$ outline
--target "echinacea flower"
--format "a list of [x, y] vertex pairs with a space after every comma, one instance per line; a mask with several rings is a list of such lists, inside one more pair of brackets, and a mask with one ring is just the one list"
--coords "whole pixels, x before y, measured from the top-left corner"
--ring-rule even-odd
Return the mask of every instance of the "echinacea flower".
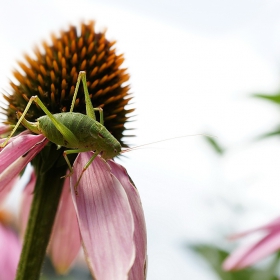
[[[82, 244], [90, 271], [96, 280], [118, 279], [141, 280], [145, 279], [146, 261], [146, 233], [144, 217], [139, 195], [123, 167], [111, 160], [107, 162], [98, 155], [84, 173], [83, 167], [93, 152], [85, 152], [69, 157], [74, 170], [70, 178], [61, 179], [66, 173], [68, 167], [62, 155], [65, 148], [57, 149], [56, 145], [42, 135], [35, 135], [21, 126], [21, 133], [11, 138], [5, 147], [0, 151], [0, 197], [8, 192], [28, 162], [33, 165], [34, 170], [23, 196], [21, 223], [24, 230], [28, 221], [23, 249], [16, 279], [38, 279], [46, 247], [58, 272], [63, 273], [69, 269]], [[60, 38], [52, 37], [53, 45], [49, 46], [43, 42], [44, 52], [35, 51], [36, 59], [26, 56], [27, 64], [19, 63], [24, 73], [15, 70], [14, 74], [19, 83], [10, 82], [14, 93], [3, 95], [10, 105], [4, 109], [7, 119], [6, 123], [14, 126], [17, 121], [15, 111], [22, 112], [31, 96], [38, 95], [51, 113], [65, 112], [69, 110], [79, 71], [86, 71], [90, 97], [94, 106], [103, 107], [105, 126], [122, 145], [127, 146], [123, 141], [124, 124], [130, 117], [126, 115], [134, 110], [125, 107], [131, 99], [128, 93], [129, 87], [123, 83], [129, 79], [125, 69], [119, 68], [123, 61], [122, 56], [116, 55], [111, 43], [105, 37], [105, 33], [95, 33], [93, 23], [81, 25], [80, 33], [72, 26], [68, 32], [62, 32]], [[80, 87], [74, 109], [75, 112], [85, 113], [84, 93]], [[44, 113], [33, 103], [26, 117], [29, 121], [34, 121]], [[83, 176], [76, 187], [76, 182], [83, 172]], [[6, 134], [8, 127], [4, 127], [2, 135]], [[6, 139], [2, 138], [0, 144]], [[29, 212], [31, 200], [33, 201]]]
[[234, 235], [229, 238], [234, 239], [243, 237], [258, 232], [264, 232], [264, 236], [258, 241], [246, 247], [242, 247], [234, 252], [227, 258], [223, 264], [223, 268], [226, 270], [238, 270], [252, 265], [264, 258], [277, 251], [280, 249], [280, 218], [279, 218], [265, 225]]
[[0, 253], [0, 280], [14, 280], [21, 250], [21, 243], [18, 236], [14, 231], [10, 224], [9, 213], [1, 209], [0, 214]]

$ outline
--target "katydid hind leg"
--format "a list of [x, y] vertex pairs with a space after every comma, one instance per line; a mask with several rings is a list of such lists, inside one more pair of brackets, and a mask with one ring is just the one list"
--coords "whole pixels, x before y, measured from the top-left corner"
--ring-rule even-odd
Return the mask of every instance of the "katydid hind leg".
[[23, 112], [18, 120], [17, 124], [16, 124], [11, 133], [7, 138], [0, 146], [0, 148], [1, 148], [5, 147], [8, 142], [15, 132], [27, 113], [31, 105], [35, 98], [35, 96], [32, 96], [28, 102], [26, 107], [25, 108], [24, 112]]
[[[65, 125], [58, 121], [46, 107], [43, 103], [39, 98], [40, 97], [35, 96], [33, 100], [37, 103], [40, 108], [44, 111], [54, 125], [59, 131], [63, 136], [66, 141], [74, 146], [78, 143], [78, 139], [76, 137]], [[31, 98], [33, 98], [32, 96]]]
[[38, 96], [32, 96], [29, 100], [29, 101], [24, 111], [21, 115], [18, 121], [13, 130], [9, 136], [4, 143], [1, 144], [0, 147], [5, 147], [9, 140], [15, 132], [18, 127], [23, 120], [31, 105], [33, 101], [34, 102], [39, 106], [50, 119], [54, 125], [68, 142], [72, 144], [74, 144], [78, 142], [78, 141], [75, 135], [64, 125], [57, 120], [47, 108], [39, 98]]

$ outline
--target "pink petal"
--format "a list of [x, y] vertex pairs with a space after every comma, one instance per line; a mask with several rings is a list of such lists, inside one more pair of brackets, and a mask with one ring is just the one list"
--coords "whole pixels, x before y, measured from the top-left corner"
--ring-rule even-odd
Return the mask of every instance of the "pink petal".
[[136, 255], [134, 263], [130, 271], [129, 275], [129, 279], [132, 280], [136, 279], [139, 280], [146, 279], [146, 271], [147, 245], [147, 237], [145, 220], [142, 206], [139, 194], [136, 188], [132, 184], [127, 174], [125, 168], [111, 160], [108, 163], [112, 170], [112, 172], [120, 182], [124, 188], [126, 192], [132, 210], [134, 221], [135, 230], [134, 231], [134, 240], [136, 247]]
[[93, 154], [89, 152], [79, 154], [74, 163], [74, 174], [71, 176], [70, 181], [72, 196], [76, 210], [84, 249], [89, 267], [93, 275], [96, 280], [126, 280], [135, 258], [135, 250], [133, 237], [134, 227], [133, 217], [127, 196], [120, 182], [111, 174], [109, 166], [98, 156], [84, 173], [77, 189], [79, 195], [76, 195], [74, 187], [83, 170], [84, 166]]
[[233, 240], [244, 237], [250, 234], [254, 233], [258, 231], [268, 231], [277, 230], [277, 228], [280, 232], [280, 218], [278, 218], [274, 220], [273, 221], [266, 224], [262, 226], [251, 229], [240, 233], [234, 234], [228, 237], [231, 240]]
[[[15, 141], [15, 139], [22, 137], [24, 135], [32, 135], [29, 130], [26, 130], [17, 135], [10, 138], [7, 145], [3, 148], [0, 148], [0, 152], [1, 151], [10, 143], [14, 141]], [[0, 139], [0, 143], [1, 145], [4, 141], [5, 143], [6, 138], [2, 138]]]
[[248, 248], [242, 248], [238, 250], [229, 256], [224, 262], [223, 267], [226, 270], [235, 270], [244, 268], [253, 264], [265, 257], [279, 250], [280, 246], [280, 230], [274, 230], [267, 235], [258, 242]]
[[46, 138], [42, 135], [34, 135], [28, 134], [30, 135], [21, 135], [14, 138], [14, 140], [4, 147], [0, 153], [0, 192], [5, 188], [8, 183], [19, 174], [22, 169], [41, 151], [48, 142]]
[[30, 179], [28, 183], [25, 187], [23, 192], [22, 199], [20, 215], [20, 220], [19, 218], [20, 224], [20, 231], [23, 238], [24, 234], [27, 224], [29, 216], [30, 209], [33, 198], [33, 192], [35, 187], [36, 181], [36, 176], [34, 170], [31, 175]]
[[0, 279], [10, 280], [14, 280], [15, 278], [17, 266], [18, 263], [21, 250], [21, 245], [18, 238], [14, 232], [9, 228], [1, 224], [0, 225]]
[[64, 183], [61, 199], [55, 221], [49, 246], [49, 253], [51, 257], [52, 261], [57, 272], [61, 274], [66, 273], [75, 259], [78, 254], [81, 247], [80, 233], [75, 210], [72, 199], [70, 189], [70, 181], [67, 176]]

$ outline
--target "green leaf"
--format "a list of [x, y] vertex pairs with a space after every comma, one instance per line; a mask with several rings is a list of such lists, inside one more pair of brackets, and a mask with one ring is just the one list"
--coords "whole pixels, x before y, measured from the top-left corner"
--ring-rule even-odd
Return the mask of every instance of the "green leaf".
[[278, 136], [280, 135], [280, 128], [278, 128], [274, 131], [268, 132], [259, 136], [257, 139], [257, 140], [261, 140], [269, 137]]
[[253, 97], [259, 98], [271, 101], [272, 102], [280, 105], [280, 93], [279, 93], [275, 95], [270, 95], [258, 94], [254, 94]]
[[205, 135], [204, 138], [207, 142], [213, 149], [214, 151], [220, 155], [223, 155], [225, 151], [225, 149], [217, 142], [215, 138]]
[[191, 246], [192, 249], [202, 257], [206, 260], [216, 274], [223, 280], [233, 280], [250, 279], [251, 272], [250, 270], [242, 271], [227, 272], [222, 269], [222, 264], [225, 259], [228, 255], [228, 252], [211, 245], [206, 245], [200, 244], [202, 245], [195, 245]]

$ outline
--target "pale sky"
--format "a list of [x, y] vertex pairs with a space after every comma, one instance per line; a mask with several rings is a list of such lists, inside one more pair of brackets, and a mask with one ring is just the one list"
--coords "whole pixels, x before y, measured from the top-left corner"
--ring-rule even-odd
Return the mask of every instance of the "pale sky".
[[[279, 113], [272, 105], [249, 98], [252, 93], [261, 92], [273, 93], [279, 89], [280, 47], [280, 1], [201, 1], [168, 0], [164, 1], [92, 1], [86, 0], [78, 1], [11, 1], [1, 2], [0, 19], [0, 87], [7, 90], [11, 71], [24, 52], [30, 52], [33, 46], [49, 36], [50, 32], [56, 32], [82, 20], [95, 19], [99, 29], [108, 28], [107, 37], [118, 41], [117, 50], [125, 55], [125, 65], [131, 75], [131, 87], [135, 97], [134, 105], [137, 109], [136, 138], [131, 141], [136, 145], [187, 134], [208, 133], [214, 134], [229, 151], [222, 159], [216, 156], [199, 136], [180, 139], [152, 145], [147, 148], [132, 152], [129, 157], [121, 162], [127, 169], [140, 192], [147, 220], [149, 244], [148, 249], [149, 259], [148, 280], [184, 279], [205, 280], [216, 279], [195, 257], [182, 249], [183, 242], [202, 241], [225, 243], [225, 235], [237, 230], [242, 230], [274, 218], [280, 213], [277, 191], [279, 182], [280, 147], [278, 139], [273, 139], [253, 144], [252, 139], [259, 134], [273, 128], [278, 122]], [[246, 209], [240, 214], [234, 213], [232, 209], [239, 205]]]

